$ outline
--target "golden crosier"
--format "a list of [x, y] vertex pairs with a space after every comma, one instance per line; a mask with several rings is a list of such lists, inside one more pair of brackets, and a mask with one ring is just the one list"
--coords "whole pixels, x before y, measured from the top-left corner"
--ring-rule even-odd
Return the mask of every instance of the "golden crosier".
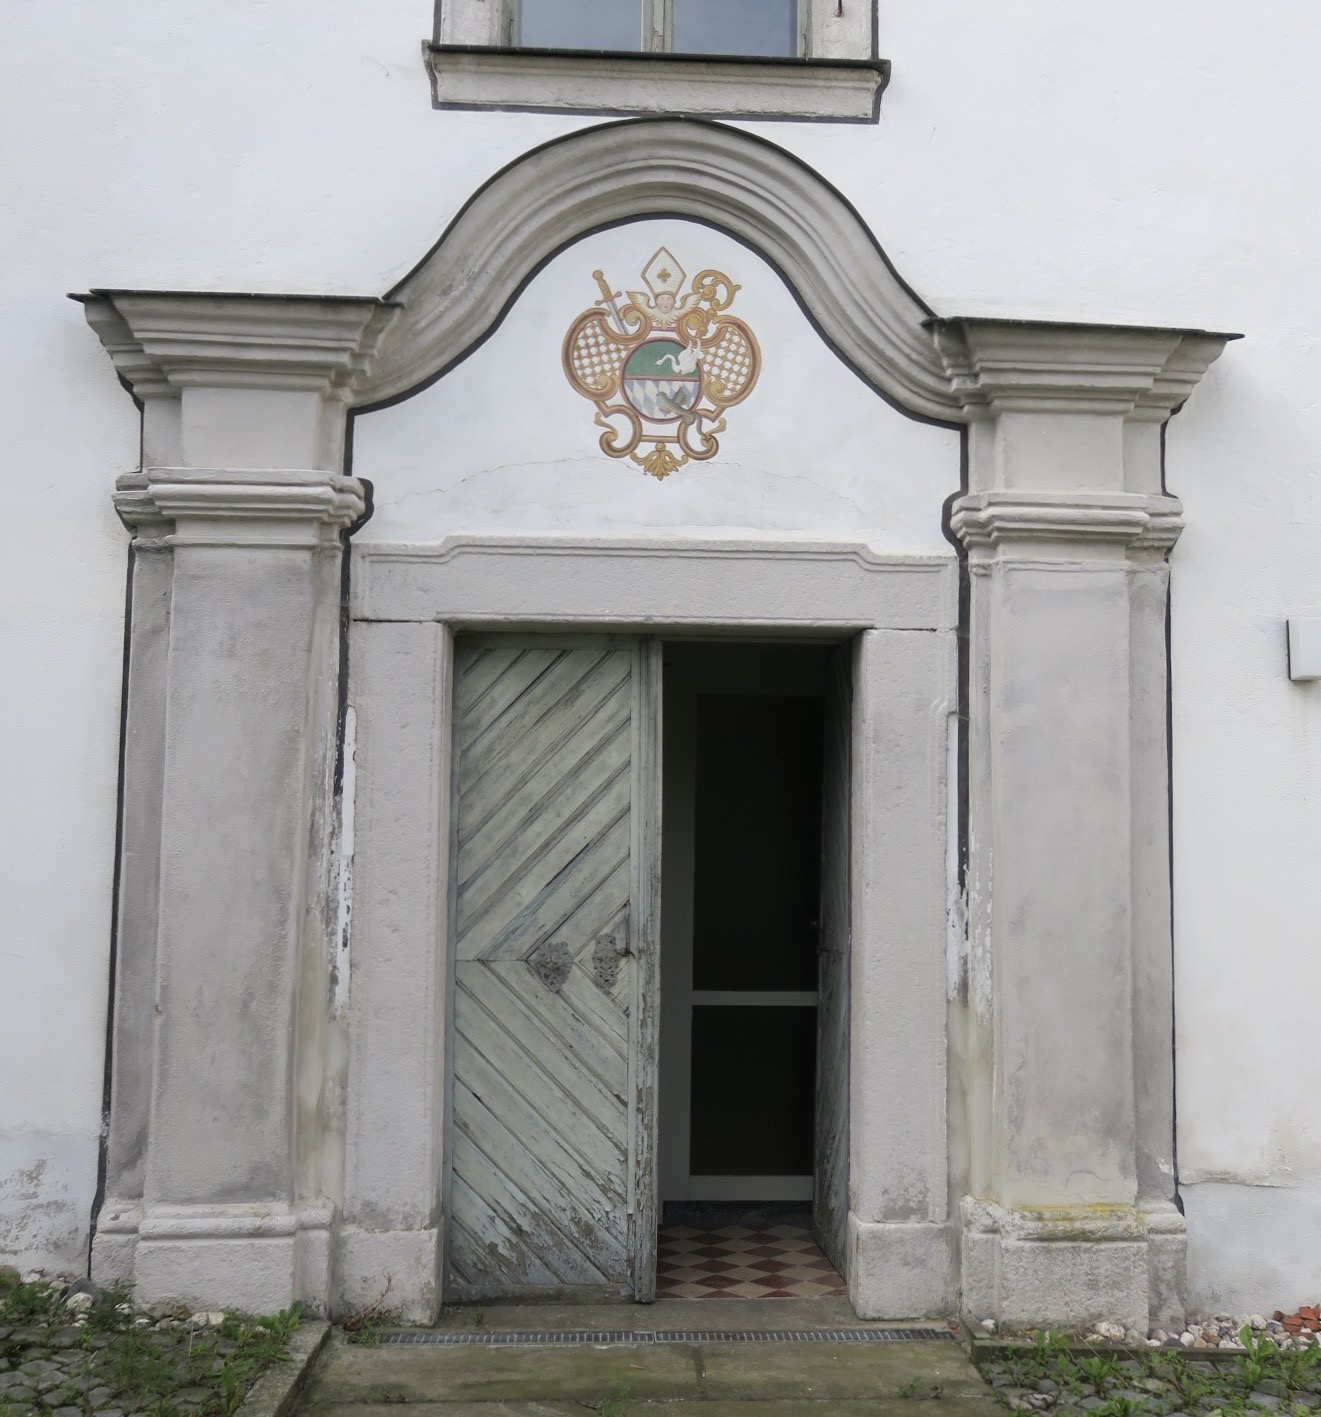
[[592, 272], [602, 298], [573, 321], [563, 343], [562, 364], [570, 386], [596, 406], [594, 422], [603, 429], [598, 446], [609, 458], [628, 458], [659, 481], [691, 461], [707, 461], [719, 451], [717, 436], [728, 428], [723, 411], [749, 397], [759, 377], [761, 357], [756, 337], [744, 322], [728, 312], [740, 287], [720, 270], [702, 269], [684, 293], [682, 268], [663, 246], [642, 269], [648, 291], [613, 292], [602, 271]]

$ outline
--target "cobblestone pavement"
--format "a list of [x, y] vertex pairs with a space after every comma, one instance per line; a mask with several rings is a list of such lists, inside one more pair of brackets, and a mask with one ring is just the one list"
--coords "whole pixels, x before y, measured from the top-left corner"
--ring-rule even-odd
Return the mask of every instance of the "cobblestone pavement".
[[1269, 1335], [1249, 1332], [1215, 1361], [1194, 1352], [1164, 1348], [1138, 1353], [1097, 1343], [1065, 1342], [1054, 1335], [1040, 1335], [1011, 1349], [975, 1350], [979, 1369], [1002, 1402], [1012, 1410], [1055, 1414], [1059, 1417], [1265, 1417], [1269, 1414], [1292, 1417], [1321, 1412], [1321, 1351], [1315, 1347], [1288, 1350], [1278, 1347]]
[[218, 1312], [191, 1314], [186, 1308], [164, 1312], [139, 1311], [121, 1294], [103, 1292], [86, 1280], [67, 1282], [0, 1269], [0, 1417], [224, 1417], [235, 1409], [255, 1379], [281, 1355], [297, 1322], [296, 1314], [261, 1320]]

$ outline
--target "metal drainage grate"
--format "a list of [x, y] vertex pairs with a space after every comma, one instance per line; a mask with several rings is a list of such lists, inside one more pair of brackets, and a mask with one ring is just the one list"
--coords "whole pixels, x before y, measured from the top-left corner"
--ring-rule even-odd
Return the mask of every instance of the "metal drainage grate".
[[496, 1346], [573, 1346], [623, 1344], [641, 1345], [715, 1343], [791, 1342], [795, 1343], [954, 1342], [954, 1335], [946, 1328], [853, 1328], [790, 1330], [578, 1330], [521, 1332], [400, 1330], [383, 1333], [380, 1342], [389, 1345]]

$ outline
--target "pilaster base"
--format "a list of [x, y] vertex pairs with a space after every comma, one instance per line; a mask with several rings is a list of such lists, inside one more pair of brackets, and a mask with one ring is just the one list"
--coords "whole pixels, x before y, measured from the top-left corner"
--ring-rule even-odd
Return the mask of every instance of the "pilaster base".
[[1148, 1244], [1148, 1284], [1149, 1324], [1171, 1332], [1180, 1332], [1185, 1326], [1187, 1295], [1187, 1230], [1184, 1216], [1172, 1203], [1163, 1202], [1142, 1210], [1146, 1220]]
[[143, 1208], [138, 1200], [106, 1197], [98, 1216], [91, 1251], [91, 1277], [105, 1288], [129, 1286], [134, 1283], [135, 1259]]
[[1065, 1206], [1013, 1212], [993, 1203], [966, 1198], [963, 1203], [962, 1267], [964, 1312], [972, 1319], [991, 1318], [1008, 1327], [1082, 1326], [1104, 1319], [1144, 1332], [1154, 1322], [1165, 1326], [1182, 1320], [1186, 1242], [1182, 1218], [1172, 1205], [1146, 1210], [1124, 1205]]
[[442, 1231], [438, 1227], [415, 1230], [373, 1231], [344, 1225], [338, 1235], [338, 1262], [339, 1282], [334, 1317], [341, 1317], [377, 1303], [387, 1312], [409, 1323], [433, 1324], [439, 1312], [441, 1293]]
[[860, 1221], [851, 1211], [848, 1218], [848, 1282], [850, 1302], [860, 1318], [893, 1319], [947, 1315], [953, 1311], [956, 1287], [956, 1234], [951, 1225], [924, 1223], [877, 1223]]
[[197, 1308], [231, 1308], [258, 1314], [280, 1311], [300, 1301], [310, 1315], [326, 1314], [330, 1299], [333, 1207], [323, 1201], [293, 1208], [270, 1205], [116, 1207], [104, 1206], [93, 1251], [93, 1273], [99, 1282], [132, 1282], [136, 1301], [146, 1303], [181, 1302]]

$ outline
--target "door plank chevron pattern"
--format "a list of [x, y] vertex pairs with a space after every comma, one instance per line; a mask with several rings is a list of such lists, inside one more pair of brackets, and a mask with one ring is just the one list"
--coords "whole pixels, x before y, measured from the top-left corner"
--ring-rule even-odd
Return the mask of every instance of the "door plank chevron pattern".
[[[626, 1292], [631, 1286], [630, 1167], [636, 1106], [631, 1099], [635, 965], [630, 938], [635, 841], [637, 649], [632, 647], [502, 643], [492, 640], [459, 641], [455, 678], [456, 806], [452, 1067], [447, 1294], [461, 1299], [584, 1285]], [[603, 936], [623, 955], [613, 983], [604, 988], [592, 966]], [[539, 970], [529, 961], [550, 955], [557, 968]]]

